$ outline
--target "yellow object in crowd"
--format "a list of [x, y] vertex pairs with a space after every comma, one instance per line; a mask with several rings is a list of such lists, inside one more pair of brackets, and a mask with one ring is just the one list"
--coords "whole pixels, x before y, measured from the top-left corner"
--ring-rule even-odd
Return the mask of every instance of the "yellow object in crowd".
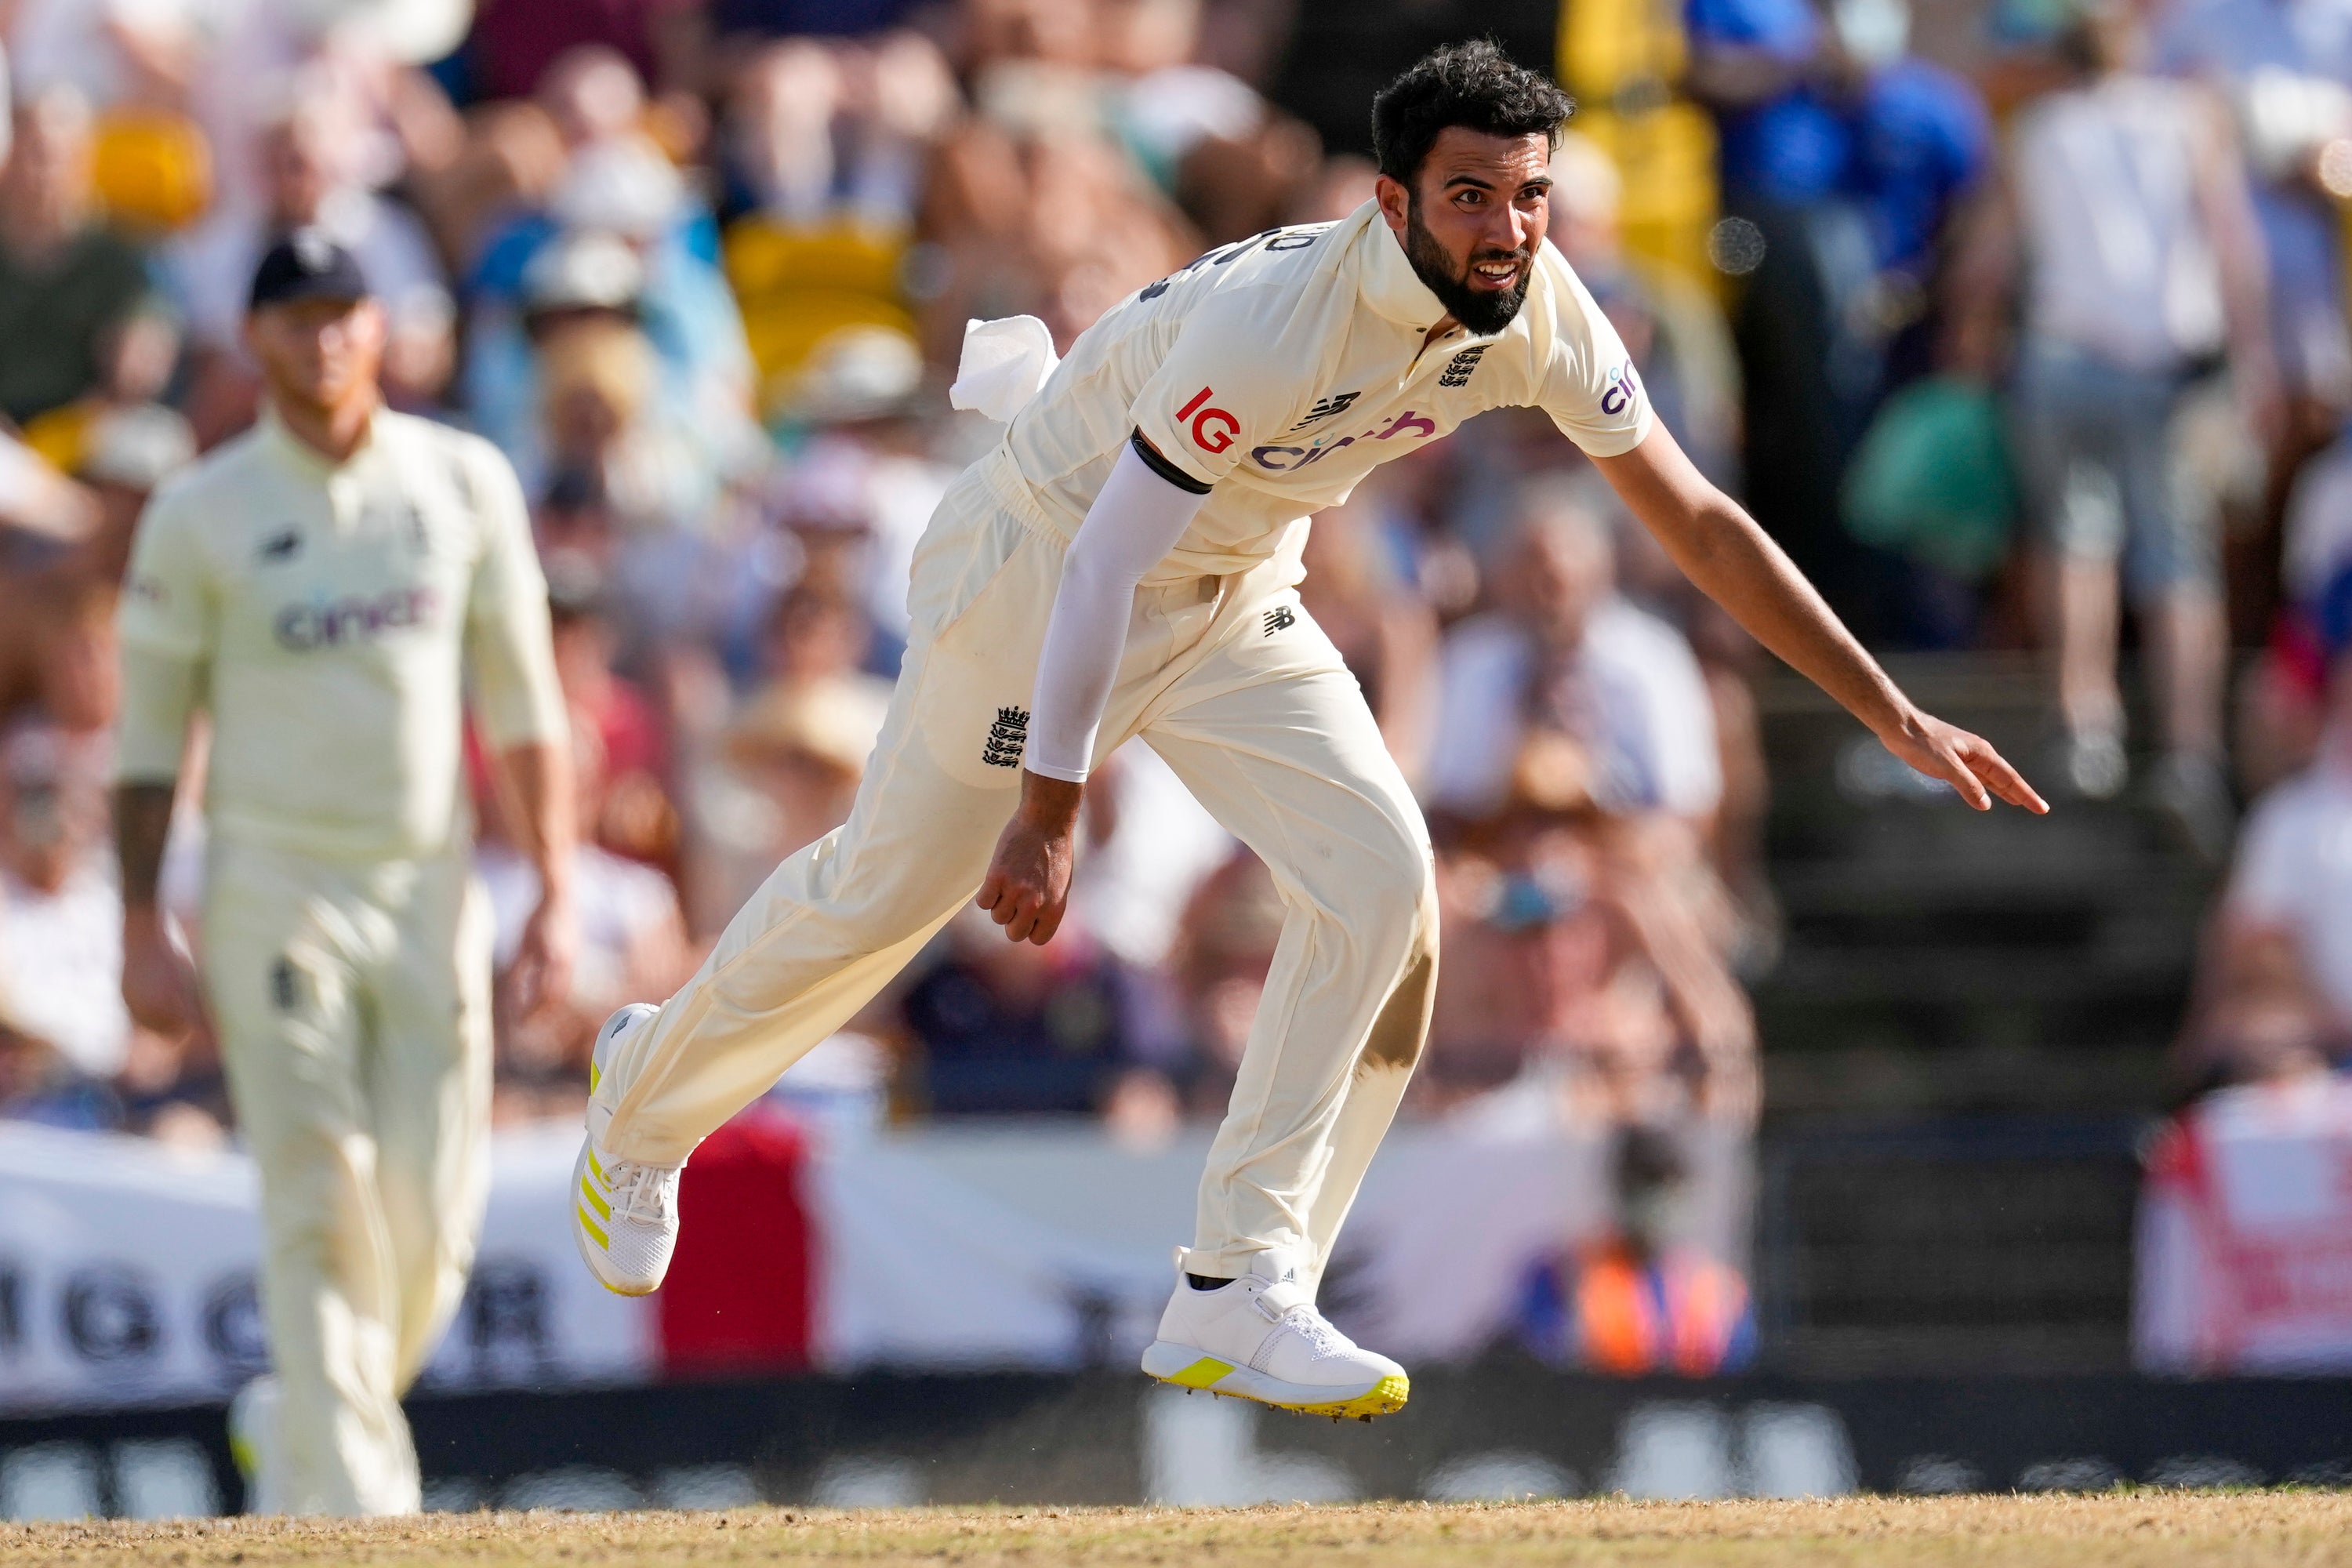
[[213, 196], [213, 164], [208, 142], [197, 124], [184, 115], [152, 109], [121, 108], [107, 111], [96, 124], [93, 153], [95, 186], [108, 213], [118, 221], [140, 227], [171, 231], [184, 226], [205, 212]]
[[843, 326], [885, 326], [913, 337], [918, 325], [899, 297], [898, 280], [906, 246], [902, 236], [844, 222], [801, 227], [752, 216], [730, 226], [723, 242], [725, 271], [737, 298], [750, 347], [761, 375], [763, 405], [774, 406], [792, 395], [794, 374], [820, 342]]
[[90, 397], [48, 410], [28, 421], [21, 432], [24, 445], [60, 474], [69, 475], [78, 471], [88, 451], [90, 434], [106, 405], [100, 398]]
[[1610, 157], [1624, 180], [1620, 221], [1627, 250], [1680, 272], [1694, 282], [1715, 284], [1721, 280], [1707, 260], [1707, 237], [1719, 212], [1716, 129], [1706, 112], [1687, 100], [1675, 100], [1635, 113], [1621, 113], [1606, 109], [1580, 110], [1572, 122]]
[[1621, 226], [1629, 250], [1711, 286], [1721, 282], [1706, 258], [1706, 238], [1719, 210], [1716, 132], [1707, 114], [1673, 90], [1688, 60], [1678, 0], [1563, 0], [1559, 28], [1558, 77], [1580, 102], [1572, 125], [1606, 152], [1623, 179]]
[[1664, 85], [1678, 80], [1688, 57], [1676, 0], [1564, 0], [1559, 30], [1559, 80], [1586, 104], [1616, 98], [1628, 84], [1649, 80]]

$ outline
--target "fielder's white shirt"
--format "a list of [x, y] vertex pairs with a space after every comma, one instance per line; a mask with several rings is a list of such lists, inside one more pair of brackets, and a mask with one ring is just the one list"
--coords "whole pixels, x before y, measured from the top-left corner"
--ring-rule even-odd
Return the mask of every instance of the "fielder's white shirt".
[[1631, 450], [1650, 429], [1649, 404], [1617, 333], [1556, 247], [1539, 246], [1523, 307], [1502, 333], [1480, 337], [1457, 329], [1424, 348], [1424, 335], [1445, 313], [1371, 202], [1340, 222], [1276, 230], [1216, 251], [1119, 302], [1081, 335], [1038, 395], [1015, 417], [984, 472], [1008, 503], [1074, 536], [1121, 448], [1139, 429], [1179, 471], [1211, 492], [1198, 515], [1147, 583], [1242, 572], [1302, 543], [1304, 519], [1343, 500], [1372, 468], [1444, 436], [1471, 416], [1499, 405], [1538, 405], [1587, 453], [1607, 457]]
[[[339, 467], [300, 442], [272, 416], [168, 481], [149, 502], [135, 542], [120, 620], [127, 675], [120, 765], [125, 779], [169, 780], [176, 773], [187, 707], [207, 709], [214, 723], [205, 800], [212, 831], [232, 840], [335, 859], [406, 858], [454, 850], [471, 834], [461, 766], [466, 673], [473, 673], [477, 720], [493, 747], [562, 740], [567, 719], [552, 661], [546, 595], [523, 500], [509, 465], [487, 441], [427, 421], [386, 411], [375, 415], [366, 445]], [[156, 690], [181, 666], [195, 669], [185, 701]]]

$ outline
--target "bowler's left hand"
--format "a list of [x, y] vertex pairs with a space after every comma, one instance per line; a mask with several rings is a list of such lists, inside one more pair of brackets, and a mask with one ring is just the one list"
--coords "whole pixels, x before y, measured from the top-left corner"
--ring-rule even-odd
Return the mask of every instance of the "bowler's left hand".
[[1084, 786], [1024, 772], [1021, 803], [1002, 833], [976, 901], [1004, 930], [1009, 940], [1043, 945], [1051, 941], [1066, 912], [1072, 875], [1076, 819]]

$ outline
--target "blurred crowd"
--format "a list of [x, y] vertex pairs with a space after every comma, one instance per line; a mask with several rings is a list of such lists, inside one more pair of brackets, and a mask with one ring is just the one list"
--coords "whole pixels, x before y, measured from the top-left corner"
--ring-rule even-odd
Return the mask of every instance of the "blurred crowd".
[[[194, 1140], [224, 1137], [226, 1110], [205, 1043], [142, 1038], [122, 1013], [107, 799], [112, 601], [142, 500], [164, 476], [254, 418], [257, 382], [239, 339], [250, 268], [274, 237], [316, 226], [353, 250], [391, 316], [391, 403], [484, 433], [510, 457], [532, 501], [579, 762], [586, 956], [566, 1006], [499, 1028], [499, 1116], [576, 1115], [592, 1028], [620, 1000], [666, 995], [772, 865], [845, 816], [905, 639], [908, 563], [937, 499], [998, 429], [943, 395], [967, 319], [1036, 314], [1065, 346], [1105, 309], [1217, 242], [1347, 214], [1370, 195], [1370, 163], [1268, 97], [1318, 58], [1328, 8], [1255, 0], [0, 0], [9, 108], [0, 174], [0, 1114]], [[2268, 788], [2244, 842], [2192, 1035], [2221, 1078], [2296, 1049], [2324, 1062], [2352, 997], [2352, 701], [2326, 694], [2352, 627], [2352, 364], [2338, 212], [2352, 185], [2352, 4], [2343, 0], [1990, 0], [1914, 20], [1903, 0], [1570, 0], [1559, 63], [1587, 107], [1555, 158], [1550, 233], [1616, 321], [1664, 419], [1707, 473], [1738, 490], [1875, 647], [2049, 649], [2052, 780], [2085, 799], [2141, 787], [2197, 854], [2227, 858], [2239, 798]], [[1689, 587], [1548, 421], [1501, 410], [1379, 475], [1314, 528], [1306, 604], [1347, 657], [1432, 817], [1446, 950], [1433, 1037], [1409, 1112], [1642, 1130], [1752, 1124], [1759, 1090], [1748, 976], [1774, 958], [1753, 645]], [[922, 1117], [1085, 1114], [1144, 1144], [1221, 1110], [1282, 918], [1282, 890], [1134, 743], [1090, 790], [1074, 919], [1050, 948], [1009, 945], [981, 918], [955, 921], [902, 982], [777, 1089], [839, 1133]], [[481, 865], [510, 945], [533, 891], [480, 778]], [[2155, 688], [2153, 744], [2127, 744], [2117, 649], [2136, 637]], [[173, 859], [188, 939], [202, 825], [191, 813]], [[2232, 645], [2265, 647], [2231, 702]]]
[[[1666, 121], [1679, 101], [1706, 111], [1717, 155], [1708, 262], [1741, 280], [1727, 297], [1741, 381], [1740, 470], [1750, 506], [1874, 648], [2035, 650], [2047, 672], [2045, 742], [2020, 761], [2057, 802], [2130, 802], [2222, 882], [2174, 1063], [2181, 1096], [2235, 1082], [2316, 1083], [2352, 1056], [2352, 359], [2345, 233], [2352, 184], [2352, 7], [2338, 0], [1990, 0], [1916, 12], [1903, 0], [1685, 0], [1674, 45], [1629, 51], [1654, 68], [1650, 133], [1625, 103], [1637, 80], [1586, 37], [1583, 92], [1613, 86], [1607, 119], [1618, 145], [1664, 170]], [[2134, 651], [2144, 700], [2129, 701], [2118, 668]]]
[[[1352, 211], [1371, 176], [1202, 47], [1204, 0], [972, 0], [953, 5], [485, 0], [469, 18], [402, 5], [16, 1], [3, 17], [16, 104], [0, 203], [0, 1106], [19, 1118], [216, 1141], [229, 1130], [207, 1043], [143, 1038], [122, 1014], [106, 798], [111, 601], [142, 498], [167, 473], [254, 418], [257, 383], [239, 340], [245, 281], [269, 240], [307, 225], [352, 248], [393, 321], [389, 401], [487, 434], [511, 458], [533, 502], [589, 834], [575, 876], [587, 952], [564, 1006], [499, 1021], [497, 1112], [506, 1121], [579, 1114], [593, 1027], [621, 1000], [666, 995], [775, 863], [846, 816], [903, 648], [910, 553], [946, 484], [998, 431], [943, 396], [967, 319], [1034, 313], [1065, 346], [1107, 307], [1219, 241]], [[1764, 793], [1742, 639], [1696, 601], [1546, 421], [1501, 417], [1366, 488], [1315, 531], [1306, 603], [1347, 656], [1428, 805], [1441, 846], [1448, 963], [1413, 1112], [1647, 1128], [1749, 1122], [1758, 1101], [1753, 1023], [1737, 975], [1771, 945], [1755, 829]], [[1049, 948], [1008, 944], [982, 915], [955, 921], [898, 986], [788, 1075], [776, 1093], [837, 1136], [929, 1116], [1087, 1115], [1142, 1146], [1221, 1114], [1283, 919], [1282, 891], [1142, 744], [1129, 744], [1090, 790], [1074, 917]], [[1556, 237], [1696, 370], [1654, 379], [1713, 467], [1737, 464], [1727, 334], [1702, 284], [1647, 294], [1619, 240], [1620, 174], [1597, 147], [1562, 148]], [[509, 949], [535, 892], [486, 770], [476, 770], [480, 867]], [[168, 875], [191, 942], [202, 818], [189, 812]]]

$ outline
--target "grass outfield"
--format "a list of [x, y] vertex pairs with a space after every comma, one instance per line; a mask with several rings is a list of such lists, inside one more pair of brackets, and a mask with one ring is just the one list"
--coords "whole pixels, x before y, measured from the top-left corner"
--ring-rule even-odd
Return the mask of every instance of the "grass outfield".
[[310, 1521], [98, 1522], [0, 1526], [0, 1568], [78, 1564], [140, 1565], [390, 1563], [486, 1565], [692, 1563], [1019, 1564], [1025, 1568], [1064, 1563], [1249, 1565], [1659, 1564], [1927, 1568], [1938, 1564], [2064, 1568], [2193, 1563], [2208, 1568], [2352, 1563], [2352, 1494], [2142, 1492], [2092, 1495], [1678, 1503], [1602, 1501], [1488, 1506], [1379, 1505], [1241, 1510], [927, 1509], [856, 1511], [754, 1508], [704, 1513], [481, 1513], [362, 1523]]

